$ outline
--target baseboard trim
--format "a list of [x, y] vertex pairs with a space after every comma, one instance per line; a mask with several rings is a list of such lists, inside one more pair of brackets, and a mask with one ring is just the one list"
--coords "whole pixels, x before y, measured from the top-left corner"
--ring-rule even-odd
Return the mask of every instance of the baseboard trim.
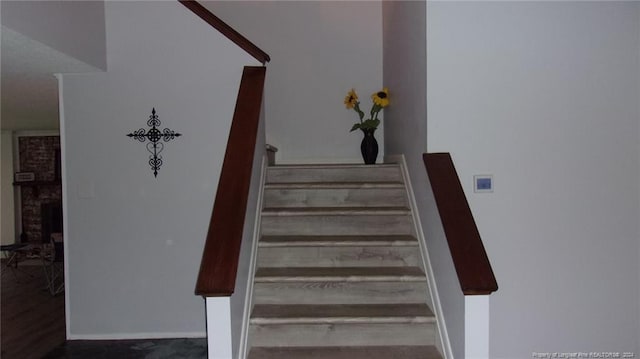
[[66, 339], [72, 341], [77, 340], [129, 340], [152, 339], [169, 339], [192, 338], [206, 338], [206, 331], [198, 332], [179, 332], [157, 333], [123, 333], [101, 334], [69, 334]]

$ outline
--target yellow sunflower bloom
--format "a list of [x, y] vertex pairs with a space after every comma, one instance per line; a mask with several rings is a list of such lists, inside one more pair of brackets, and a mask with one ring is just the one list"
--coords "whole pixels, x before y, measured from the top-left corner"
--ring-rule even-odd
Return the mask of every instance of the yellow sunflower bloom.
[[348, 94], [344, 99], [344, 103], [347, 109], [353, 109], [357, 103], [358, 99], [358, 97], [354, 89], [351, 89]]
[[389, 105], [388, 90], [389, 89], [385, 87], [382, 91], [377, 92], [373, 94], [372, 95], [371, 97], [375, 105], [377, 105], [383, 108]]

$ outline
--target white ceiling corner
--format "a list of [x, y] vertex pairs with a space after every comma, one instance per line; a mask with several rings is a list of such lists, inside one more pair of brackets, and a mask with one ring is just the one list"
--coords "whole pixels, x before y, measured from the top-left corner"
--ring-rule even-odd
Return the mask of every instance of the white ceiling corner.
[[96, 68], [25, 36], [2, 25], [0, 35], [1, 39], [0, 46], [1, 81], [0, 94], [1, 99], [0, 128], [4, 130], [46, 130], [59, 128], [58, 109], [58, 88], [57, 81], [53, 74], [58, 73], [73, 73], [102, 71]]

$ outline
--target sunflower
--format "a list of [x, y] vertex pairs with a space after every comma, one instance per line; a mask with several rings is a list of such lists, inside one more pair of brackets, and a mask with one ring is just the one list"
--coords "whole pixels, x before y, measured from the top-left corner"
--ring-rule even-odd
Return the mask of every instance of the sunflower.
[[347, 109], [351, 109], [358, 113], [359, 121], [352, 126], [351, 131], [359, 129], [364, 130], [375, 130], [379, 125], [381, 121], [378, 118], [379, 112], [385, 107], [389, 105], [388, 90], [385, 86], [382, 91], [377, 92], [372, 95], [373, 104], [369, 113], [370, 118], [365, 119], [365, 113], [361, 110], [357, 95], [354, 89], [350, 90], [345, 98], [344, 103]]
[[385, 87], [382, 91], [379, 91], [373, 94], [372, 95], [371, 97], [375, 105], [379, 106], [383, 108], [389, 105], [388, 90], [389, 89]]
[[347, 109], [352, 109], [357, 105], [358, 101], [358, 97], [354, 89], [351, 89], [348, 93], [344, 100], [344, 103]]

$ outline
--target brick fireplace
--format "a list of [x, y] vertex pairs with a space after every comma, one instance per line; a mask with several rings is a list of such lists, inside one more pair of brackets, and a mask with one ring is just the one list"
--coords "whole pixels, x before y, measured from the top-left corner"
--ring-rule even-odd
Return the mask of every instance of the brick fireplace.
[[60, 230], [62, 225], [61, 206], [62, 190], [60, 178], [60, 143], [59, 136], [30, 136], [18, 138], [20, 172], [33, 172], [36, 180], [31, 184], [24, 184], [20, 186], [21, 195], [22, 241], [27, 241], [33, 243], [49, 240], [49, 234], [53, 231]]

